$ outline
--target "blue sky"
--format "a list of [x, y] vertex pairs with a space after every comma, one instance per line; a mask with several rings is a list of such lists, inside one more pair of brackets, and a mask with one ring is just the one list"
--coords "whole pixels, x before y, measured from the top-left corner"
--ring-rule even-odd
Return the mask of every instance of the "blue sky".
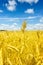
[[35, 29], [36, 30], [43, 30], [43, 0], [0, 0], [0, 29], [3, 30], [3, 29], [6, 30], [6, 29], [9, 30], [16, 30], [20, 29], [21, 25], [24, 20], [27, 22], [27, 28], [25, 29], [31, 30]]

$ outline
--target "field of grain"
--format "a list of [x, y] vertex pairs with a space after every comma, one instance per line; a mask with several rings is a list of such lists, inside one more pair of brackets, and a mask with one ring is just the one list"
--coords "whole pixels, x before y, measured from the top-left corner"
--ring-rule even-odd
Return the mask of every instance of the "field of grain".
[[24, 31], [26, 32], [18, 31], [0, 31], [0, 65], [43, 65], [43, 31]]

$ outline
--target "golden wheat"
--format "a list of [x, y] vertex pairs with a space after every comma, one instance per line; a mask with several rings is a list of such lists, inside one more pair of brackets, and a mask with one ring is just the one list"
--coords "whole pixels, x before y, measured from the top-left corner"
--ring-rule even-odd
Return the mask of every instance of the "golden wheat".
[[0, 65], [43, 65], [43, 31], [24, 31], [26, 32], [18, 31], [14, 31], [16, 32], [12, 31], [0, 31]]

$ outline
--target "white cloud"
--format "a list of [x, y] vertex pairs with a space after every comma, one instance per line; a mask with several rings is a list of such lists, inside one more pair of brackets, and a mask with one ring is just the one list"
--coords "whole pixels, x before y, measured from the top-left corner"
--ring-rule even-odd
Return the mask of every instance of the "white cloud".
[[28, 19], [33, 19], [37, 17], [38, 16], [29, 16]]
[[43, 22], [43, 17], [41, 17], [40, 22]]
[[10, 22], [9, 23], [11, 22], [14, 23], [15, 22], [19, 22], [21, 20], [18, 18], [9, 18], [5, 17], [7, 18], [0, 18], [0, 21], [2, 21], [6, 23], [6, 22]]
[[[20, 27], [17, 23], [13, 23], [12, 25], [8, 24], [0, 24], [0, 30], [20, 30], [21, 29], [21, 25]], [[30, 30], [43, 30], [43, 24], [38, 23], [36, 24], [27, 24], [27, 28], [25, 29]]]
[[[19, 18], [0, 18], [0, 21], [4, 22], [4, 24], [0, 24], [0, 30], [19, 30], [21, 28], [19, 26], [21, 25], [16, 24], [19, 22]], [[6, 23], [6, 24], [5, 25], [5, 23]]]
[[6, 24], [0, 24], [0, 30], [19, 30], [21, 28], [16, 24], [18, 23], [13, 23], [12, 25]]
[[30, 17], [26, 17], [14, 18], [6, 18], [8, 17], [4, 18], [0, 18], [0, 20], [6, 20], [10, 22], [11, 21], [17, 22], [15, 21], [19, 20], [17, 21], [27, 19], [33, 19], [38, 17], [36, 16], [28, 16]]
[[9, 11], [14, 11], [16, 8], [17, 2], [16, 4], [15, 0], [9, 0], [8, 3], [5, 4], [5, 5]]
[[[0, 30], [20, 30], [21, 26], [22, 25], [19, 25], [20, 21], [22, 20], [22, 21], [26, 19], [27, 21], [28, 19], [28, 21], [32, 19], [32, 20], [38, 16], [31, 17], [33, 16], [30, 17], [22, 18], [0, 18], [0, 22], [1, 20], [2, 19], [4, 22], [4, 19], [6, 23], [6, 19], [8, 23], [9, 21], [13, 23], [11, 24], [0, 24]], [[26, 29], [31, 30], [43, 30], [43, 24], [41, 23], [33, 24], [29, 24], [28, 22], [27, 27]], [[19, 22], [19, 23], [17, 22], [18, 20]]]
[[43, 30], [43, 24], [39, 23], [35, 24], [28, 24], [26, 29], [29, 30]]
[[34, 13], [34, 9], [27, 9], [25, 12], [25, 13], [32, 14]]
[[20, 2], [26, 2], [30, 4], [35, 3], [36, 3], [40, 0], [17, 0]]
[[0, 13], [3, 13], [3, 10], [0, 10]]

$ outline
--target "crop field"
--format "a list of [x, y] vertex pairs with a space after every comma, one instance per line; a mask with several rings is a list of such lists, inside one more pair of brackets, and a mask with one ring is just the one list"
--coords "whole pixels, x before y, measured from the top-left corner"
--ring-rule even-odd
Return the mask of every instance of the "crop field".
[[0, 31], [0, 65], [43, 65], [43, 31], [24, 31], [26, 32], [18, 31]]

